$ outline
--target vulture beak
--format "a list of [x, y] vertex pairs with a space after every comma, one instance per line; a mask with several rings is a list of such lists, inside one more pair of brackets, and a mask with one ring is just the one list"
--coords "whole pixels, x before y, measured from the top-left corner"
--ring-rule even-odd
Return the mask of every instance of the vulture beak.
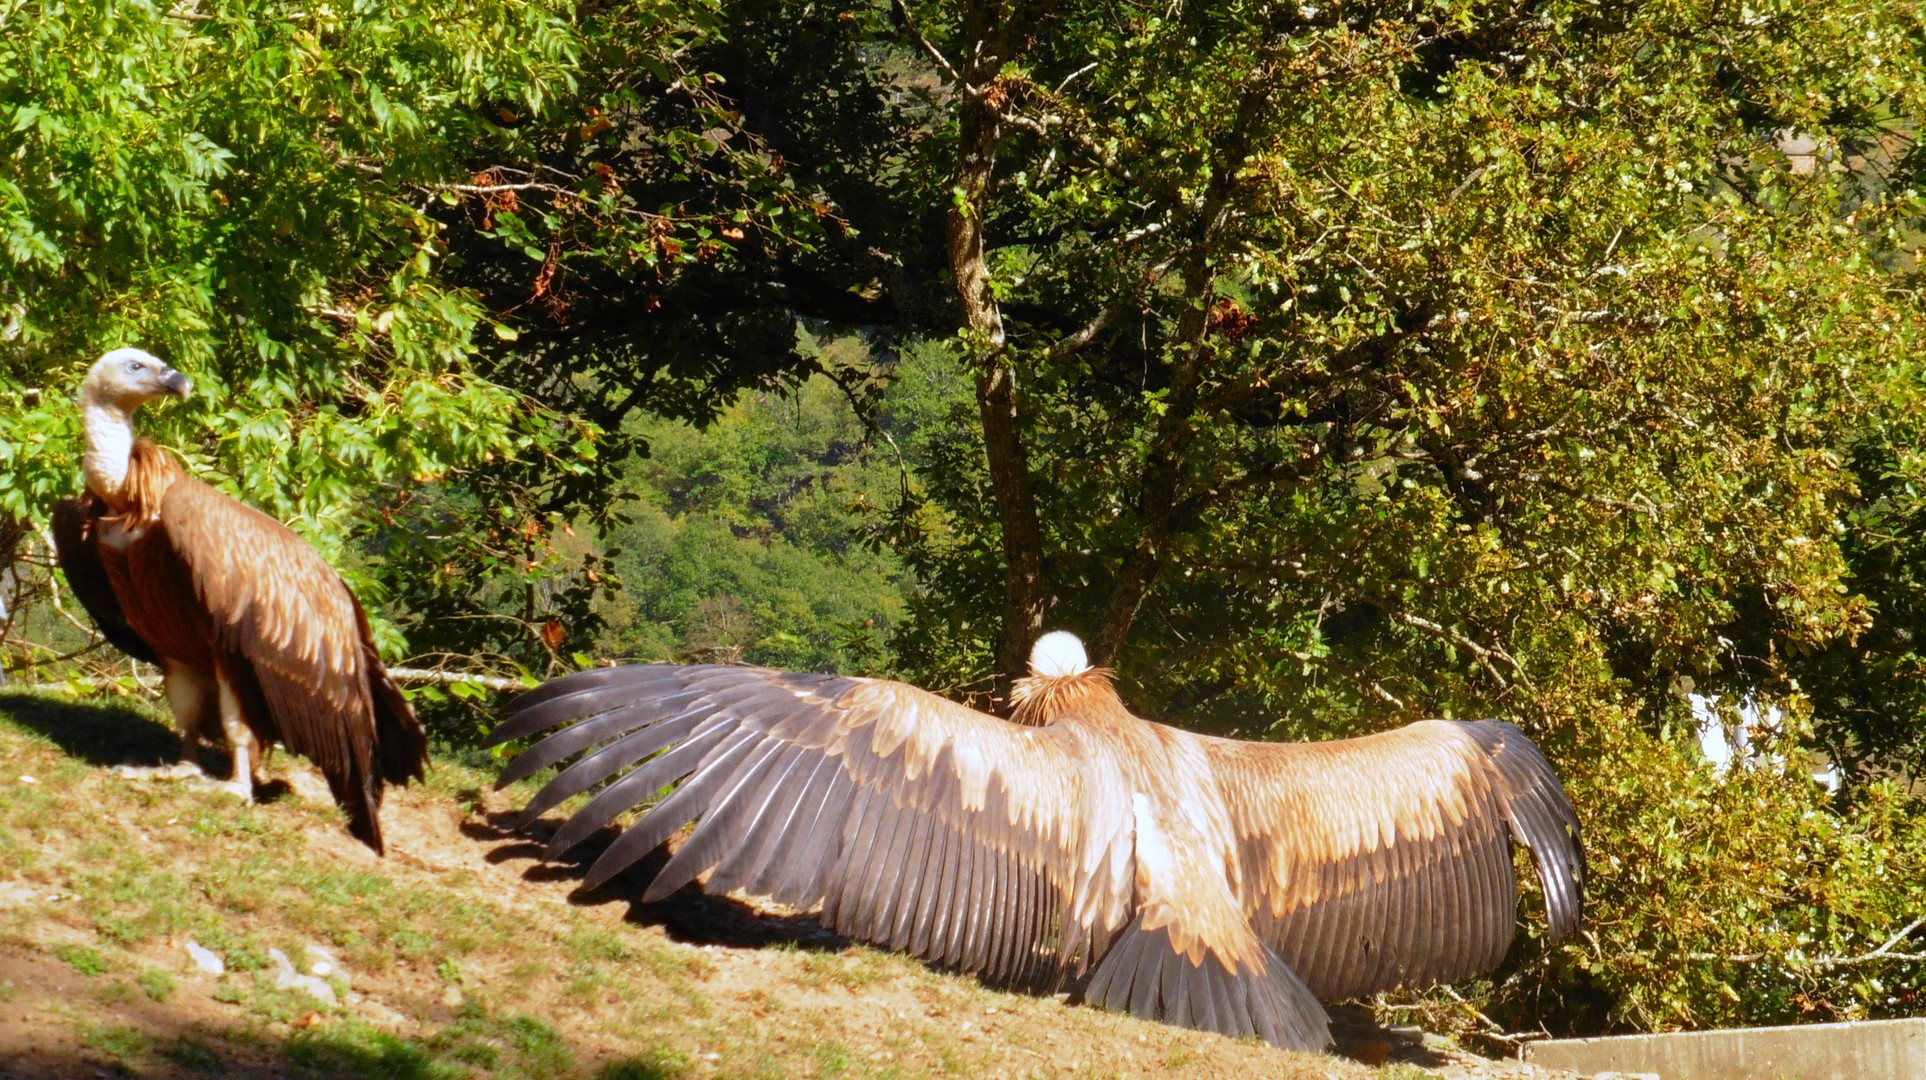
[[162, 379], [162, 384], [166, 392], [183, 400], [187, 400], [191, 394], [192, 386], [191, 380], [181, 372], [170, 368]]

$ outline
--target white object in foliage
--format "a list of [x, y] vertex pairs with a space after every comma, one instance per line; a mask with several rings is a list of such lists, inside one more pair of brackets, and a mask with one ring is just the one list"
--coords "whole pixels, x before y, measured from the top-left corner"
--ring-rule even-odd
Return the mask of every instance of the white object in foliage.
[[[1735, 762], [1783, 767], [1784, 759], [1782, 754], [1755, 751], [1752, 746], [1754, 733], [1776, 733], [1782, 730], [1783, 712], [1775, 705], [1768, 703], [1762, 708], [1756, 698], [1747, 697], [1737, 704], [1738, 723], [1728, 730], [1719, 713], [1719, 698], [1694, 693], [1689, 695], [1701, 752], [1716, 774], [1724, 774]], [[1832, 791], [1837, 791], [1840, 781], [1838, 766], [1830, 762], [1825, 770], [1811, 773], [1812, 778]]]

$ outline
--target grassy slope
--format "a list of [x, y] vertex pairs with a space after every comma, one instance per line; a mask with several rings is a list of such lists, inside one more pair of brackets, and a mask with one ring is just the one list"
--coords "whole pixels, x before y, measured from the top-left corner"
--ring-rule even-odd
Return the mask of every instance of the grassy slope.
[[[657, 906], [632, 905], [636, 881], [620, 879], [592, 897], [574, 894], [581, 868], [537, 863], [534, 846], [501, 830], [526, 791], [489, 792], [480, 772], [438, 761], [428, 784], [392, 795], [383, 816], [392, 854], [381, 861], [348, 838], [332, 805], [290, 793], [254, 807], [180, 783], [122, 778], [111, 764], [164, 762], [178, 744], [146, 704], [86, 705], [62, 698], [0, 691], [0, 1076], [84, 1076], [96, 1065], [139, 1076], [480, 1077], [928, 1077], [1392, 1076], [1339, 1059], [1307, 1057], [1053, 1002], [998, 993], [903, 958], [838, 941], [809, 919], [686, 891]], [[344, 964], [357, 999], [329, 1009], [298, 991], [273, 990], [266, 957], [272, 946], [299, 960], [309, 944], [328, 949]], [[218, 979], [197, 972], [184, 951], [189, 938], [223, 955], [230, 971]], [[307, 791], [319, 783], [282, 755], [269, 768]]]

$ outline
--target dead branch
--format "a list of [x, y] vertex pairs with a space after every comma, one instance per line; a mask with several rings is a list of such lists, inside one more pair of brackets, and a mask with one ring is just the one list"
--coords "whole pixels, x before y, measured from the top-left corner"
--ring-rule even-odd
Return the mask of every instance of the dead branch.
[[460, 684], [477, 685], [498, 693], [518, 693], [528, 688], [527, 683], [517, 678], [480, 675], [419, 668], [396, 667], [386, 669], [396, 683], [404, 685], [437, 685], [444, 686]]

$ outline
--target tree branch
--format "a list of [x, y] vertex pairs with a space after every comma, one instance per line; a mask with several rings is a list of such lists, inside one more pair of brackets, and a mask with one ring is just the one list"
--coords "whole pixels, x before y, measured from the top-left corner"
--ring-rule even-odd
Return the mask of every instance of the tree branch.
[[1529, 683], [1524, 671], [1515, 659], [1502, 647], [1482, 645], [1457, 631], [1417, 615], [1399, 611], [1392, 615], [1397, 621], [1447, 639], [1469, 651], [1502, 688], [1511, 685], [1492, 663], [1493, 659], [1502, 660], [1511, 668], [1519, 681]]
[[895, 0], [894, 8], [906, 32], [912, 36], [920, 47], [948, 76], [961, 92], [975, 97], [978, 92], [968, 84], [955, 68], [918, 28], [905, 0]]
[[477, 685], [499, 693], [518, 693], [530, 687], [523, 679], [479, 675], [438, 670], [403, 667], [386, 668], [387, 673], [399, 685], [435, 685], [444, 686], [460, 684]]

